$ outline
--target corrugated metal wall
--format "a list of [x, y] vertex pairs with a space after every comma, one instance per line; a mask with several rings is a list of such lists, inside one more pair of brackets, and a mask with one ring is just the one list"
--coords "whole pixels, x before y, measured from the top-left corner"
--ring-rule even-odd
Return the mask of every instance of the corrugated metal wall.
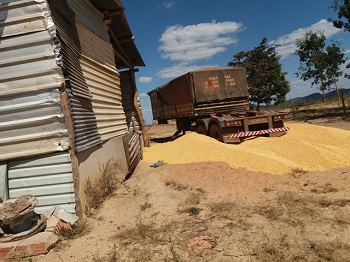
[[104, 40], [104, 41], [109, 42], [109, 36], [103, 23], [104, 15], [99, 11], [91, 4], [89, 0], [67, 0], [69, 6], [75, 13], [75, 17], [76, 21], [78, 21], [91, 31], [93, 32]]
[[49, 21], [46, 16], [48, 9], [47, 4], [45, 0], [23, 0], [19, 1], [11, 0], [5, 0], [0, 2], [0, 36], [5, 37], [34, 32], [41, 31], [46, 29], [50, 26]]
[[25, 156], [65, 150], [69, 149], [69, 141], [63, 113], [60, 104], [60, 94], [59, 89], [64, 80], [61, 69], [57, 64], [61, 61], [56, 56], [53, 48], [54, 36], [52, 29], [53, 24], [49, 16], [46, 1], [35, 1], [24, 0], [20, 1], [0, 1], [0, 38], [0, 128], [0, 160], [5, 160]]
[[59, 206], [68, 212], [75, 213], [75, 199], [71, 160], [68, 152], [63, 153], [56, 153], [39, 157], [17, 160], [8, 162], [8, 173], [9, 195], [10, 198], [18, 197], [25, 194], [33, 194], [38, 200], [38, 204], [35, 210], [37, 212], [41, 212], [46, 210], [53, 206]]
[[64, 69], [64, 73], [67, 80], [66, 84], [74, 129], [74, 142], [75, 150], [78, 152], [102, 143], [101, 137], [97, 129], [96, 117], [92, 107], [92, 96], [82, 72], [80, 64], [80, 55], [81, 51], [79, 39], [76, 28], [74, 16], [74, 12], [69, 8], [65, 0], [51, 0], [50, 3], [51, 13], [55, 24], [57, 28], [57, 35], [60, 44], [59, 49], [59, 53], [62, 57], [62, 65]]
[[92, 104], [96, 117], [98, 130], [103, 141], [114, 137], [123, 135], [127, 133], [125, 114], [123, 110], [119, 78], [115, 71], [104, 65], [88, 58], [82, 55], [81, 64], [84, 76], [93, 95], [93, 99]]
[[[134, 106], [134, 93], [132, 85], [131, 74], [130, 70], [126, 71], [120, 72], [121, 87], [123, 107], [125, 112], [127, 124], [129, 128], [132, 125], [131, 120], [132, 116], [134, 116], [136, 121], [136, 126], [137, 130], [140, 130], [140, 120]], [[140, 100], [138, 96], [137, 100], [141, 113], [142, 111]]]
[[140, 160], [143, 158], [142, 153], [143, 152], [142, 145], [142, 139], [141, 132], [135, 132], [129, 134], [123, 138], [124, 145], [128, 167], [129, 172], [133, 172]]
[[98, 131], [104, 141], [114, 137], [123, 135], [127, 133], [127, 127], [125, 115], [122, 105], [122, 98], [120, 86], [119, 74], [116, 69], [113, 48], [109, 41], [109, 37], [107, 29], [103, 22], [103, 15], [90, 4], [86, 3], [89, 1], [76, 1], [68, 0], [69, 7], [76, 13], [76, 25], [81, 47], [81, 54], [80, 63], [85, 80], [93, 97], [92, 102], [92, 107], [96, 117]]

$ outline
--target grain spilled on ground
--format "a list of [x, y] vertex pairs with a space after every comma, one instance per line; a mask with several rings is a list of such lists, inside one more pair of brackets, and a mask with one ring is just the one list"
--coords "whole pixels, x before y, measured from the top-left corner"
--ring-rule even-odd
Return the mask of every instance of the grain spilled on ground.
[[286, 124], [290, 129], [285, 136], [276, 138], [260, 137], [247, 140], [240, 144], [223, 144], [209, 137], [192, 132], [185, 135], [172, 142], [161, 144], [153, 144], [144, 150], [144, 159], [146, 162], [153, 163], [159, 160], [172, 164], [190, 163], [212, 161], [227, 162], [232, 168], [245, 168], [251, 171], [265, 172], [275, 174], [282, 174], [291, 172], [294, 169], [301, 169], [307, 171], [321, 171], [329, 169], [350, 166], [350, 131], [327, 127], [316, 126], [308, 124], [302, 124], [288, 123]]

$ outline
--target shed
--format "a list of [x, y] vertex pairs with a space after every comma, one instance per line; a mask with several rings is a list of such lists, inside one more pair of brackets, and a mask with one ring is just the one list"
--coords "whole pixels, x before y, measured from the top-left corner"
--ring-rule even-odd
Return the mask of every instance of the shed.
[[31, 193], [38, 198], [37, 213], [54, 206], [59, 206], [72, 213], [81, 214], [88, 205], [84, 191], [87, 180], [94, 181], [101, 175], [100, 168], [111, 161], [118, 162], [124, 171], [122, 177], [133, 171], [142, 156], [143, 143], [147, 140], [145, 136], [145, 127], [137, 91], [135, 77], [136, 67], [145, 65], [136, 46], [121, 3], [116, 0], [5, 0], [0, 2], [0, 181], [0, 193], [3, 200]]

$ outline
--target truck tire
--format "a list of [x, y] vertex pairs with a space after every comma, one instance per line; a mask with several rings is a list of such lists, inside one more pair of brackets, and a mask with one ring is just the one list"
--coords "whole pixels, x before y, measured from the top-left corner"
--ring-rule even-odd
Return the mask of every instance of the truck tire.
[[202, 124], [198, 124], [200, 125], [197, 125], [195, 132], [199, 134], [207, 135], [207, 132], [205, 128]]
[[210, 137], [214, 138], [219, 141], [222, 142], [223, 142], [223, 137], [222, 132], [219, 126], [216, 123], [211, 125], [209, 133]]

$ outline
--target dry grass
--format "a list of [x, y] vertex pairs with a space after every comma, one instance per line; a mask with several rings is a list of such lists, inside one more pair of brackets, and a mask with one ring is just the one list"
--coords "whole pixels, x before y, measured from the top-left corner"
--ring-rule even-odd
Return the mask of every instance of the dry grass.
[[101, 256], [97, 254], [92, 257], [92, 261], [95, 262], [115, 262], [120, 261], [120, 259], [117, 252], [117, 248], [115, 243], [114, 242], [112, 249], [111, 247], [111, 251], [105, 256], [101, 257]]
[[140, 210], [143, 211], [144, 211], [152, 207], [152, 204], [147, 202], [146, 202], [140, 206]]
[[72, 225], [71, 229], [66, 231], [62, 231], [61, 234], [65, 239], [75, 239], [83, 236], [87, 234], [91, 231], [91, 227], [86, 219], [80, 219], [82, 220], [78, 220], [74, 225]]
[[178, 210], [179, 213], [186, 213], [191, 216], [197, 216], [203, 209], [197, 206], [201, 203], [201, 197], [204, 195], [201, 193], [190, 193], [183, 203], [180, 203]]
[[166, 184], [164, 185], [172, 187], [174, 190], [181, 191], [188, 189], [188, 186], [186, 185], [182, 185], [177, 183], [173, 181], [168, 181], [164, 183]]
[[[340, 240], [336, 241], [328, 237], [322, 242], [314, 240], [307, 233], [310, 225], [322, 228], [327, 232], [340, 232], [349, 226], [348, 218], [350, 214], [348, 207], [349, 203], [346, 199], [328, 199], [315, 194], [297, 194], [290, 192], [281, 193], [274, 202], [263, 205], [252, 205], [242, 202], [238, 203], [230, 201], [212, 202], [207, 202], [200, 193], [187, 192], [189, 196], [181, 203], [188, 205], [186, 212], [194, 214], [181, 219], [174, 217], [174, 220], [163, 223], [155, 223], [151, 218], [147, 218], [140, 213], [136, 218], [134, 225], [115, 235], [114, 239], [118, 245], [120, 252], [126, 253], [128, 258], [132, 261], [240, 261], [240, 255], [235, 255], [237, 250], [244, 250], [242, 256], [253, 261], [345, 261], [349, 254], [348, 243]], [[193, 239], [202, 235], [212, 235], [217, 243], [216, 247], [211, 249], [196, 248], [194, 252], [186, 250], [185, 246]], [[257, 215], [266, 218], [263, 227], [256, 223]], [[270, 235], [272, 227], [276, 230], [286, 229], [278, 234]], [[338, 207], [337, 212], [328, 212], [331, 207]], [[199, 208], [204, 213], [199, 216], [196, 212]], [[291, 231], [297, 233], [291, 235]]]
[[110, 159], [107, 163], [100, 168], [101, 175], [93, 184], [88, 177], [85, 185], [84, 192], [86, 196], [88, 204], [86, 210], [86, 214], [89, 216], [91, 208], [98, 208], [101, 203], [114, 192], [121, 183], [118, 179], [121, 173], [125, 175], [125, 172], [119, 163], [111, 160]]
[[191, 193], [187, 198], [185, 201], [185, 204], [190, 205], [196, 205], [200, 204], [201, 200], [201, 194], [195, 193]]
[[211, 203], [209, 206], [210, 209], [213, 215], [223, 218], [231, 219], [234, 214], [235, 210], [236, 208], [237, 210], [237, 205], [233, 202], [217, 202], [215, 203]]
[[282, 216], [284, 212], [282, 208], [281, 207], [269, 206], [259, 206], [257, 209], [257, 213], [271, 220], [277, 220]]
[[329, 193], [336, 192], [340, 191], [329, 183], [325, 183], [327, 184], [317, 187], [314, 188], [310, 191], [313, 193], [321, 194], [322, 193], [324, 194]]
[[291, 174], [294, 176], [298, 176], [298, 175], [307, 173], [307, 171], [306, 171], [301, 168], [292, 168], [291, 170]]
[[151, 237], [152, 235], [152, 226], [150, 223], [146, 223], [142, 216], [142, 214], [140, 214], [136, 217], [135, 224], [137, 231], [138, 235], [141, 236], [142, 239], [146, 239], [147, 237]]

